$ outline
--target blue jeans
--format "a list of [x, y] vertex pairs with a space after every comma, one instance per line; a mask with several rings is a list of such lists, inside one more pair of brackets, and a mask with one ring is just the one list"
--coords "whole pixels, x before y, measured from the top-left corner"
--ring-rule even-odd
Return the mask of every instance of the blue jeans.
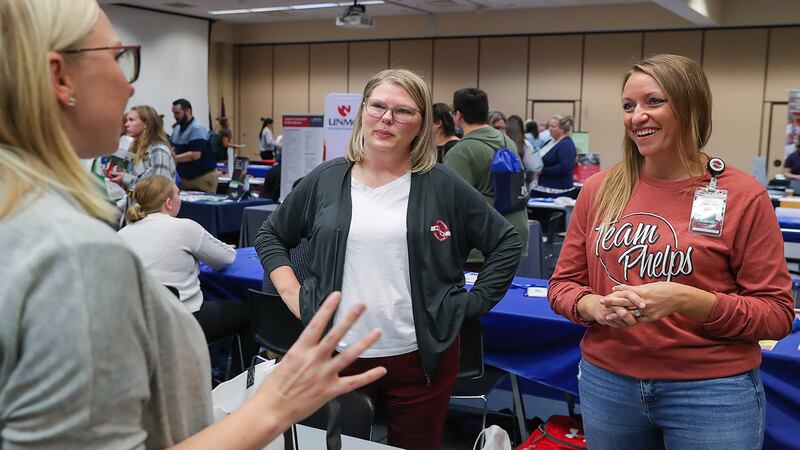
[[762, 448], [765, 422], [765, 396], [758, 369], [729, 377], [700, 380], [642, 380], [616, 374], [581, 360], [579, 370], [580, 402], [587, 442], [591, 450], [646, 450], [650, 449], [703, 450], [754, 450]]

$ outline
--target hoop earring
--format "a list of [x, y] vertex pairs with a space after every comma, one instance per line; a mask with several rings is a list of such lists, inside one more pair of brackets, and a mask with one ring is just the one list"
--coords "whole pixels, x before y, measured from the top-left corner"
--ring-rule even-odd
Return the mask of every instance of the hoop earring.
[[72, 107], [76, 106], [77, 102], [77, 100], [75, 97], [71, 96], [70, 96], [67, 102], [67, 105], [71, 107]]

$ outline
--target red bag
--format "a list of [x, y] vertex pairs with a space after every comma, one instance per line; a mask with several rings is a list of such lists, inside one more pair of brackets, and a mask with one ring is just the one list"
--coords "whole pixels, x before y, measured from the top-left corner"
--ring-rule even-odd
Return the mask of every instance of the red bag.
[[556, 415], [549, 418], [546, 423], [541, 424], [517, 450], [563, 450], [588, 449], [581, 420], [577, 418]]

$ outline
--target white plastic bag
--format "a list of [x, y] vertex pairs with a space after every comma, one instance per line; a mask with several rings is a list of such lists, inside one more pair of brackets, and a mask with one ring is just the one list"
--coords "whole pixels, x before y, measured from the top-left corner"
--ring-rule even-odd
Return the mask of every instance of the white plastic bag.
[[475, 450], [483, 435], [484, 438], [484, 443], [480, 450], [511, 450], [511, 446], [510, 439], [506, 431], [497, 425], [492, 425], [480, 432], [473, 446], [473, 450]]
[[[240, 374], [236, 377], [226, 382], [219, 384], [212, 392], [213, 416], [214, 422], [217, 422], [225, 417], [241, 406], [253, 396], [263, 380], [277, 365], [274, 360], [269, 360], [256, 365], [252, 373], [248, 370]], [[282, 434], [266, 446], [263, 450], [284, 450], [284, 439]], [[252, 376], [252, 382], [248, 384], [248, 378]]]

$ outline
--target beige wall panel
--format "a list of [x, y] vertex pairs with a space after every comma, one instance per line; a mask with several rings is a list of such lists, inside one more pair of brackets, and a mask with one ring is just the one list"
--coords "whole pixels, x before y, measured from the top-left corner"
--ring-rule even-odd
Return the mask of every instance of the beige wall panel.
[[[239, 113], [238, 127], [239, 131], [238, 143], [247, 145], [242, 153], [252, 158], [257, 156], [259, 152], [259, 133], [261, 128], [260, 117], [273, 116], [273, 46], [249, 46], [247, 47], [238, 47], [238, 80], [237, 109]], [[226, 104], [226, 108], [232, 107]]]
[[766, 101], [786, 102], [788, 98], [787, 90], [793, 89], [800, 90], [800, 58], [797, 51], [797, 44], [800, 40], [800, 27], [793, 27], [789, 28], [772, 28], [769, 43], [769, 53], [767, 73]]
[[572, 100], [580, 98], [583, 39], [583, 35], [563, 35], [561, 36], [535, 36], [530, 38], [530, 48], [528, 90], [528, 98], [534, 100]]
[[340, 93], [347, 92], [348, 58], [347, 43], [339, 43], [335, 44], [315, 44], [310, 46], [310, 78], [309, 101], [309, 111], [313, 113], [324, 113], [324, 97], [331, 93]]
[[282, 122], [281, 118], [283, 114], [300, 113], [308, 113], [309, 99], [309, 45], [303, 44], [299, 45], [285, 45], [275, 46], [274, 91], [275, 136], [282, 134]]
[[411, 70], [421, 76], [431, 85], [433, 41], [429, 39], [424, 40], [414, 40], [392, 41], [390, 44], [390, 67], [395, 68], [403, 68]]
[[454, 92], [459, 89], [469, 87], [477, 87], [478, 81], [478, 39], [470, 38], [468, 39], [443, 39], [434, 41], [433, 94], [434, 102], [443, 102], [451, 106]]
[[526, 103], [527, 71], [528, 37], [502, 37], [500, 38], [484, 38], [480, 39], [479, 85], [488, 95], [490, 108], [501, 111], [508, 116], [514, 114], [524, 117]]
[[350, 43], [349, 60], [349, 81], [348, 92], [355, 93], [362, 93], [367, 81], [373, 77], [378, 72], [388, 68], [388, 41], [378, 41], [376, 42], [366, 42], [362, 43], [358, 42]]
[[[764, 130], [764, 139], [768, 141], [767, 146], [767, 153], [766, 157], [768, 173], [768, 178], [772, 178], [776, 174], [781, 173], [782, 165], [785, 158], [786, 132], [788, 113], [788, 105], [764, 103], [765, 109], [764, 120], [769, 128]], [[780, 161], [780, 166], [774, 166], [774, 161]]]
[[[472, 12], [430, 15], [413, 14], [400, 16], [381, 16], [375, 18], [376, 26], [371, 29], [347, 29], [335, 26], [333, 18], [321, 20], [274, 22], [258, 24], [236, 24], [235, 30], [227, 34], [221, 30], [212, 34], [213, 39], [224, 39], [233, 34], [236, 43], [285, 43], [389, 39], [526, 34], [547, 34], [598, 31], [692, 28], [694, 24], [651, 2], [633, 3], [627, 2], [623, 4], [606, 5], [496, 10], [486, 10], [479, 14]], [[750, 3], [760, 4], [751, 0], [743, 0]], [[793, 20], [789, 17], [781, 20]]]
[[581, 113], [581, 130], [590, 133], [590, 151], [600, 154], [602, 168], [608, 168], [621, 159], [621, 144], [624, 132], [620, 102], [621, 82], [625, 69], [629, 66], [634, 58], [640, 57], [642, 33], [620, 33], [614, 34], [586, 35], [583, 83], [583, 93]]
[[702, 31], [676, 31], [674, 32], [648, 32], [644, 34], [644, 49], [643, 56], [664, 53], [678, 54], [689, 58], [699, 63], [701, 62], [702, 50]]
[[[537, 122], [537, 124], [547, 124], [552, 117], [557, 114], [562, 114], [576, 116], [579, 110], [577, 102], [544, 102], [532, 101], [532, 107], [533, 111], [532, 116], [533, 120]], [[576, 123], [575, 126], [577, 130], [577, 123]]]
[[731, 164], [749, 172], [751, 158], [759, 153], [759, 138], [762, 120], [761, 115], [762, 110], [767, 44], [767, 29], [740, 29], [738, 30], [714, 30], [706, 32], [704, 50], [704, 68], [710, 84], [714, 100], [713, 113], [713, 134], [706, 148], [707, 153], [721, 157]]
[[766, 1], [740, 0], [724, 0], [723, 4], [723, 17], [725, 25], [760, 25], [789, 24], [796, 25], [800, 16], [800, 3], [796, 0], [770, 0]]
[[209, 98], [209, 110], [212, 117], [218, 117], [220, 112], [221, 99], [224, 98], [226, 106], [226, 114], [231, 121], [233, 126], [234, 136], [238, 136], [239, 131], [236, 119], [235, 94], [234, 90], [235, 62], [235, 52], [233, 44], [216, 43], [212, 43], [209, 47], [209, 86], [208, 90]]
[[771, 116], [770, 118], [771, 103], [765, 101], [762, 108], [762, 115], [761, 128], [760, 139], [759, 143], [760, 155], [767, 157], [766, 153], [769, 151], [769, 131]]
[[[386, 16], [375, 17], [375, 27], [367, 29], [357, 29], [337, 27], [334, 18], [319, 20], [307, 20], [301, 21], [295, 20], [271, 22], [256, 24], [237, 24], [235, 35], [238, 43], [290, 43], [336, 41], [338, 42], [431, 37], [431, 21], [428, 15], [414, 14], [412, 15]], [[280, 4], [287, 4], [294, 3], [284, 1]]]

